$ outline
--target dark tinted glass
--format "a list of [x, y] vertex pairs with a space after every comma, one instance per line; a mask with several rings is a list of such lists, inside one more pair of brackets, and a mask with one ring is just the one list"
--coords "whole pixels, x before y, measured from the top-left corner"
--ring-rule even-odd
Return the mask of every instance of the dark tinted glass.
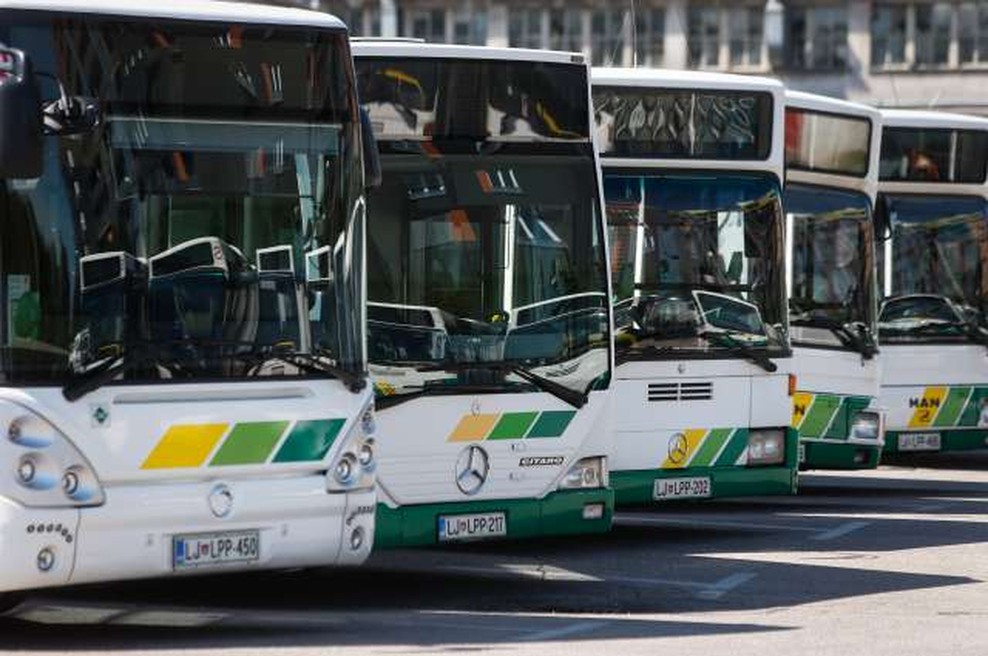
[[770, 154], [772, 131], [772, 96], [763, 92], [735, 92], [595, 87], [593, 92], [596, 127], [601, 155], [616, 157], [694, 159], [734, 159], [765, 160]]
[[360, 58], [356, 62], [361, 103], [368, 110], [377, 139], [462, 139], [589, 140], [588, 74], [584, 65], [474, 60]]
[[979, 184], [985, 182], [986, 162], [988, 155], [988, 132], [968, 130], [896, 128], [884, 128], [882, 137], [881, 160], [879, 175], [881, 180]]
[[871, 133], [871, 124], [867, 119], [793, 109], [786, 110], [785, 136], [785, 156], [787, 166], [794, 169], [863, 177], [867, 174]]

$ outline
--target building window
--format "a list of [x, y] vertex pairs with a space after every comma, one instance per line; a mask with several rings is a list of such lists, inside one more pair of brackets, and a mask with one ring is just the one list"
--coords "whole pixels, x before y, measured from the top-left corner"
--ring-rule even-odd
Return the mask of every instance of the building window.
[[528, 7], [526, 8], [514, 8], [510, 11], [509, 32], [509, 45], [513, 47], [538, 49], [543, 47], [542, 40], [542, 8]]
[[462, 2], [453, 14], [453, 42], [462, 45], [485, 45], [487, 41], [487, 11], [482, 7], [478, 7], [468, 0], [467, 2]]
[[946, 66], [949, 62], [951, 35], [952, 5], [946, 2], [938, 2], [930, 4], [920, 4], [915, 6], [915, 63], [922, 66]]
[[688, 10], [688, 52], [690, 65], [694, 67], [717, 67], [720, 63], [719, 59], [720, 37], [720, 12], [718, 6], [691, 5]]
[[906, 64], [907, 5], [874, 5], [871, 23], [871, 38], [872, 42], [871, 55], [872, 66], [879, 67], [887, 67]]
[[636, 19], [635, 30], [636, 39], [635, 44], [637, 65], [648, 67], [662, 66], [664, 60], [665, 12], [663, 8], [653, 7], [638, 12]]
[[730, 41], [729, 45], [730, 63], [731, 67], [756, 67], [761, 65], [762, 57], [764, 14], [764, 7], [734, 7], [729, 10]]
[[437, 9], [416, 10], [409, 12], [408, 19], [411, 27], [410, 35], [414, 38], [422, 39], [428, 42], [443, 43], [447, 41], [446, 30], [446, 9], [437, 8]]
[[848, 61], [848, 24], [846, 6], [817, 6], [815, 7], [792, 7], [786, 11], [787, 37], [787, 64], [791, 67], [801, 69], [830, 70], [838, 70], [846, 68]]
[[549, 48], [554, 50], [576, 52], [583, 51], [583, 35], [582, 12], [577, 9], [563, 8], [565, 9], [549, 9]]
[[625, 13], [622, 9], [594, 9], [591, 14], [591, 44], [592, 60], [594, 65], [621, 66], [625, 64], [624, 57], [625, 33], [624, 29], [625, 21], [624, 17]]
[[961, 64], [988, 64], [988, 2], [966, 2], [958, 6], [959, 46], [959, 59]]

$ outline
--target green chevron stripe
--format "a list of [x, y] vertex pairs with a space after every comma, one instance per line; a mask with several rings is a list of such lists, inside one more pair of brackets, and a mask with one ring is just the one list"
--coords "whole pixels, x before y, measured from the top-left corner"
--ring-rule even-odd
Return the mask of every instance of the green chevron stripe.
[[535, 412], [520, 412], [516, 413], [504, 413], [499, 420], [486, 439], [492, 440], [511, 439], [521, 439], [525, 437], [526, 433], [535, 421], [539, 413]]
[[265, 463], [289, 424], [286, 420], [275, 422], [252, 422], [236, 424], [209, 464], [209, 467], [254, 464]]
[[731, 434], [733, 429], [714, 429], [709, 432], [695, 455], [689, 464], [690, 467], [697, 466], [710, 466], [714, 458]]
[[561, 437], [572, 420], [576, 416], [576, 411], [544, 411], [539, 416], [526, 436], [527, 439], [538, 438], [552, 438]]
[[726, 446], [714, 464], [714, 466], [728, 466], [733, 467], [740, 456], [744, 451], [747, 446], [748, 429], [743, 428], [734, 430]]
[[318, 461], [325, 457], [345, 423], [344, 419], [301, 421], [296, 423], [274, 458], [273, 462], [293, 462]]
[[800, 433], [807, 437], [818, 437], [824, 434], [835, 414], [841, 406], [841, 401], [839, 397], [831, 395], [817, 394], [799, 429]]
[[933, 423], [934, 427], [951, 427], [955, 425], [968, 404], [968, 400], [972, 392], [972, 387], [953, 387], [949, 389], [947, 396], [938, 413]]

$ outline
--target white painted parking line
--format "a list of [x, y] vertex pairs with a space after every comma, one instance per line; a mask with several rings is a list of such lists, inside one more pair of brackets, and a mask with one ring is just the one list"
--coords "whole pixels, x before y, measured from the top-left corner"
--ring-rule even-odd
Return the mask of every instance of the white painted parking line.
[[942, 513], [934, 515], [915, 513], [897, 513], [893, 512], [887, 513], [858, 513], [854, 512], [844, 513], [839, 512], [825, 513], [809, 512], [811, 513], [784, 513], [795, 517], [812, 518], [835, 518], [857, 520], [884, 521], [948, 522], [959, 522], [977, 524], [983, 524], [988, 523], [988, 515], [962, 514], [948, 514]]
[[610, 621], [584, 621], [553, 629], [545, 630], [525, 635], [521, 640], [528, 641], [544, 641], [557, 639], [570, 636], [592, 632], [611, 623]]
[[677, 526], [703, 528], [748, 529], [778, 531], [807, 532], [814, 533], [818, 532], [819, 528], [802, 527], [780, 524], [770, 524], [739, 521], [717, 520], [710, 520], [694, 518], [686, 518], [682, 519], [663, 517], [645, 517], [623, 514], [617, 514], [615, 518], [615, 523], [628, 525], [639, 524]]
[[839, 538], [870, 525], [873, 522], [863, 521], [852, 521], [840, 525], [832, 529], [814, 535], [809, 539], [820, 541], [827, 541]]
[[709, 586], [705, 589], [698, 592], [697, 596], [704, 599], [712, 600], [721, 598], [729, 592], [746, 583], [754, 579], [757, 575], [751, 572], [740, 572], [731, 575]]
[[435, 567], [436, 570], [441, 571], [492, 576], [518, 576], [543, 580], [579, 582], [590, 582], [601, 581], [596, 577], [553, 566], [505, 563], [495, 566], [464, 566], [452, 565]]

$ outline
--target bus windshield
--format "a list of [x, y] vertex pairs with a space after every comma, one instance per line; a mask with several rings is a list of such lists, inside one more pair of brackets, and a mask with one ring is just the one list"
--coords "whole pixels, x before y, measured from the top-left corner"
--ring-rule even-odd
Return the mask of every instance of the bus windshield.
[[584, 391], [608, 370], [608, 316], [604, 254], [591, 145], [584, 144], [555, 155], [540, 154], [538, 146], [509, 144], [492, 154], [445, 152], [441, 145], [382, 144], [383, 185], [369, 197], [368, 298], [370, 364], [420, 372], [436, 371], [443, 385], [462, 383], [513, 384], [503, 376], [485, 376], [491, 365], [507, 364], [539, 369], [541, 374], [575, 390]]
[[891, 272], [890, 280], [882, 280], [887, 297], [880, 316], [880, 329], [883, 341], [935, 341], [945, 339], [964, 339], [973, 326], [986, 326], [985, 312], [988, 307], [988, 271], [983, 264], [988, 254], [988, 203], [982, 198], [955, 196], [925, 196], [887, 194], [882, 198], [892, 229], [891, 240], [880, 256], [879, 272]]
[[134, 356], [120, 374], [124, 381], [230, 379], [311, 374], [319, 367], [289, 366], [303, 355], [345, 371], [364, 371], [361, 308], [361, 174], [354, 101], [355, 89], [345, 32], [312, 29], [174, 22], [32, 12], [6, 12], [0, 28], [0, 42], [24, 50], [33, 61], [47, 103], [63, 93], [97, 106], [101, 118], [94, 127], [70, 135], [48, 130], [44, 175], [36, 180], [0, 180], [0, 218], [5, 230], [0, 265], [3, 349], [0, 367], [7, 381], [56, 384]]
[[789, 184], [785, 193], [784, 205], [791, 228], [791, 287], [789, 300], [793, 342], [852, 347], [847, 334], [856, 335], [864, 331], [870, 336], [875, 332], [874, 230], [872, 226], [871, 203], [863, 193], [819, 187]]
[[697, 357], [746, 357], [744, 352], [753, 349], [783, 353], [789, 351], [785, 332], [783, 236], [779, 184], [769, 175], [713, 174], [668, 174], [618, 170], [604, 174], [615, 297], [616, 348], [619, 358], [656, 359], [693, 355]]

